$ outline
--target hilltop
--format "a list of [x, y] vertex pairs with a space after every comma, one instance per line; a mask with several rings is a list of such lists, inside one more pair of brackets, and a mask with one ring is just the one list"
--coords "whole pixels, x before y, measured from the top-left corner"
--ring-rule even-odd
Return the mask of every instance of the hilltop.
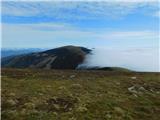
[[80, 64], [84, 61], [86, 55], [90, 53], [91, 50], [83, 47], [73, 46], [63, 46], [65, 47], [61, 47], [53, 49], [47, 50], [48, 51], [38, 52], [32, 53], [19, 55], [2, 58], [2, 67], [20, 68], [35, 68], [52, 69], [74, 69]]

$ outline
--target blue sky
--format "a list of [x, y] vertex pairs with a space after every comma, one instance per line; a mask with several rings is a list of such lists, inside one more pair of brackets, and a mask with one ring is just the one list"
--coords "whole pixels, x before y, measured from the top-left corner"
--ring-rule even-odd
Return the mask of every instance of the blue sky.
[[98, 45], [103, 46], [108, 45], [112, 47], [118, 43], [115, 43], [120, 41], [117, 46], [127, 47], [131, 47], [130, 43], [133, 43], [133, 47], [140, 44], [143, 46], [150, 46], [155, 47], [158, 42], [158, 26], [159, 12], [158, 1], [154, 0], [134, 0], [131, 2], [124, 0], [114, 0], [117, 2], [110, 2], [106, 0], [105, 2], [72, 2], [74, 1], [66, 2], [53, 2], [49, 1], [27, 2], [10, 1], [6, 2], [2, 2], [2, 34], [3, 36], [2, 47], [8, 48], [33, 47], [42, 47], [49, 48], [53, 46], [58, 46], [70, 44], [81, 45], [94, 47]]
[[160, 13], [159, 8], [159, 4], [158, 0], [113, 0], [110, 3], [110, 0], [97, 1], [79, 2], [68, 1], [64, 2], [60, 1], [42, 1], [36, 0], [37, 2], [30, 1], [26, 2], [22, 0], [16, 1], [8, 1], [2, 2], [2, 48], [52, 48], [67, 45], [76, 45], [83, 46], [91, 48], [118, 49], [125, 49], [130, 50], [145, 49], [148, 53], [148, 49], [151, 49], [151, 51], [156, 51], [155, 55], [156, 57], [158, 52], [159, 46], [159, 19]]

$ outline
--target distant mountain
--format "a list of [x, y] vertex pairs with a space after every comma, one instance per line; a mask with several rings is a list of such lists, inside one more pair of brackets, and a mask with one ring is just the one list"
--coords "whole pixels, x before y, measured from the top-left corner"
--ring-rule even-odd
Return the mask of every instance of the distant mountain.
[[34, 48], [20, 49], [10, 49], [2, 48], [1, 51], [1, 56], [2, 58], [5, 57], [18, 55], [31, 53], [32, 52], [36, 52], [41, 51], [44, 49]]
[[83, 47], [71, 46], [66, 46], [58, 48], [57, 48], [41, 52], [37, 52], [33, 53], [19, 55], [6, 57], [2, 58], [1, 65], [3, 67], [21, 68], [36, 68], [53, 69], [76, 69], [76, 67], [84, 61], [85, 57], [85, 56], [91, 52], [91, 50]]

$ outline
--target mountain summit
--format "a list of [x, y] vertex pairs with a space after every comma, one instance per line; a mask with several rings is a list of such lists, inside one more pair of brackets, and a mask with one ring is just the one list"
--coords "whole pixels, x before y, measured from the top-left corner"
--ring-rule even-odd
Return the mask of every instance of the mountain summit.
[[2, 67], [22, 68], [36, 68], [53, 69], [76, 69], [76, 67], [84, 61], [86, 55], [90, 53], [91, 51], [92, 50], [83, 47], [73, 46], [63, 46], [65, 47], [61, 47], [49, 50], [43, 52], [39, 52], [27, 54], [25, 54], [14, 56], [2, 58], [2, 62], [1, 63]]

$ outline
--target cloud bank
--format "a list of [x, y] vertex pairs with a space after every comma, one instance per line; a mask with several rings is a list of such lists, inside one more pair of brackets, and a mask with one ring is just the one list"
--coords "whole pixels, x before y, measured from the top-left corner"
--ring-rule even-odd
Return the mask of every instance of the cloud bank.
[[137, 71], [141, 71], [156, 72], [160, 72], [159, 55], [159, 48], [130, 48], [128, 49], [94, 49], [91, 54], [87, 56], [85, 61], [78, 67], [85, 67], [87, 66], [88, 68], [93, 67], [122, 67]]

